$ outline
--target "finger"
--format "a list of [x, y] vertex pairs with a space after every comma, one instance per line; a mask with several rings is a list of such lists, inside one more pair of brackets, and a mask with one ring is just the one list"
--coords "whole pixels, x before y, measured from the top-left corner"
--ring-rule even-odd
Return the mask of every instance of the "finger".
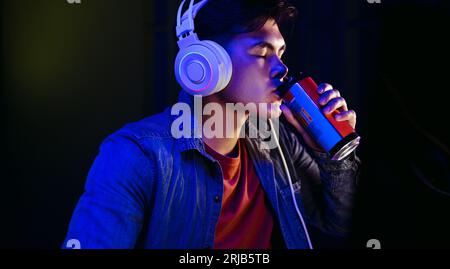
[[333, 86], [327, 83], [322, 83], [318, 85], [317, 91], [319, 94], [323, 94], [322, 93], [333, 89]]
[[335, 89], [331, 89], [323, 93], [319, 99], [318, 100], [318, 101], [320, 105], [326, 105], [331, 99], [336, 98], [341, 96], [339, 91]]
[[336, 114], [334, 117], [337, 121], [341, 121], [352, 120], [356, 119], [356, 112], [353, 110], [350, 110], [346, 111]]
[[335, 115], [335, 119], [338, 121], [348, 121], [348, 122], [352, 127], [354, 130], [356, 126], [356, 112], [353, 110], [348, 110]]
[[[338, 97], [331, 100], [330, 101], [323, 109], [323, 113], [328, 114], [329, 114], [338, 109], [339, 109], [342, 111], [346, 111], [348, 110], [347, 105], [345, 99], [341, 97]], [[340, 109], [341, 108], [343, 109]]]

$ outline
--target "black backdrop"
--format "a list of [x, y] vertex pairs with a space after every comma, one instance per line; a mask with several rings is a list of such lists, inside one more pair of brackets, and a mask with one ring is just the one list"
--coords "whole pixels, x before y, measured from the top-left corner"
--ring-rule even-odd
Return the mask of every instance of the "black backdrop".
[[[157, 1], [81, 0], [81, 4], [70, 4], [65, 0], [4, 0], [1, 7], [2, 15], [1, 69], [2, 87], [1, 108], [2, 112], [1, 213], [0, 248], [59, 248], [62, 244], [71, 214], [82, 191], [87, 173], [102, 140], [124, 124], [158, 112], [175, 100], [179, 90], [174, 80], [172, 66], [177, 49], [173, 30], [178, 1]], [[382, 0], [380, 4], [371, 4], [366, 0], [335, 1], [331, 0], [292, 1], [299, 8], [300, 16], [290, 36], [286, 36], [288, 47], [286, 62], [292, 72], [305, 71], [321, 82], [330, 82], [338, 89], [358, 115], [357, 129], [362, 137], [362, 144], [358, 150], [364, 164], [355, 214], [351, 247], [364, 248], [368, 239], [379, 239], [383, 248], [421, 248], [448, 247], [450, 198], [427, 187], [415, 171], [418, 166], [425, 177], [436, 185], [449, 189], [448, 120], [448, 102], [445, 98], [450, 46], [447, 40], [450, 10], [448, 1], [418, 1]]]

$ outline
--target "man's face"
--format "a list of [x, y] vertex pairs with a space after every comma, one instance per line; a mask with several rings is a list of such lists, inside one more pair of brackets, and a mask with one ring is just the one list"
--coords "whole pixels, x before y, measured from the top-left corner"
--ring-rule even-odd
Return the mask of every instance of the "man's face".
[[[241, 34], [234, 37], [225, 48], [231, 57], [233, 69], [231, 80], [224, 90], [218, 93], [218, 97], [226, 103], [241, 103], [245, 104], [253, 103], [259, 106], [259, 103], [273, 104], [267, 116], [274, 117], [278, 117], [281, 113], [279, 106], [282, 103], [280, 97], [274, 92], [281, 82], [287, 73], [287, 68], [280, 59], [285, 51], [285, 43], [277, 25], [274, 20], [268, 20], [261, 29], [253, 32]], [[257, 111], [260, 114], [266, 111]]]

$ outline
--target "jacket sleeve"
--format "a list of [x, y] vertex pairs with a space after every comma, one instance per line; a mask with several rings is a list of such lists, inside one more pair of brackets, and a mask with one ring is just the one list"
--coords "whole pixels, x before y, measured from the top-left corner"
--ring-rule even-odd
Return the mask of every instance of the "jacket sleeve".
[[151, 160], [140, 147], [139, 142], [130, 135], [125, 135], [116, 133], [107, 138], [100, 147], [100, 151], [89, 172], [84, 192], [79, 200], [71, 220], [66, 238], [62, 248], [80, 248], [84, 249], [103, 248], [134, 248], [143, 224], [145, 208], [151, 192], [152, 166]]
[[300, 192], [301, 202], [309, 226], [328, 236], [329, 235], [334, 237], [341, 238], [348, 236], [351, 225], [351, 218], [360, 170], [361, 162], [354, 151], [341, 161], [333, 161], [328, 153], [317, 152], [309, 149], [306, 145], [302, 143], [302, 138], [293, 129], [284, 127], [284, 137], [289, 148], [291, 164], [301, 184]]

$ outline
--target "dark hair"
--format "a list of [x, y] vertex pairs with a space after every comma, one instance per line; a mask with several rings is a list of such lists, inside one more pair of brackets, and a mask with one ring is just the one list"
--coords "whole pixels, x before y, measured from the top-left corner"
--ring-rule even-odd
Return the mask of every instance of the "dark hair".
[[283, 34], [287, 25], [290, 27], [297, 15], [297, 9], [286, 1], [282, 0], [209, 0], [200, 10], [197, 15], [194, 22], [196, 31], [200, 39], [206, 39], [215, 41], [224, 46], [234, 35], [255, 31], [259, 29], [270, 19], [274, 19]]

